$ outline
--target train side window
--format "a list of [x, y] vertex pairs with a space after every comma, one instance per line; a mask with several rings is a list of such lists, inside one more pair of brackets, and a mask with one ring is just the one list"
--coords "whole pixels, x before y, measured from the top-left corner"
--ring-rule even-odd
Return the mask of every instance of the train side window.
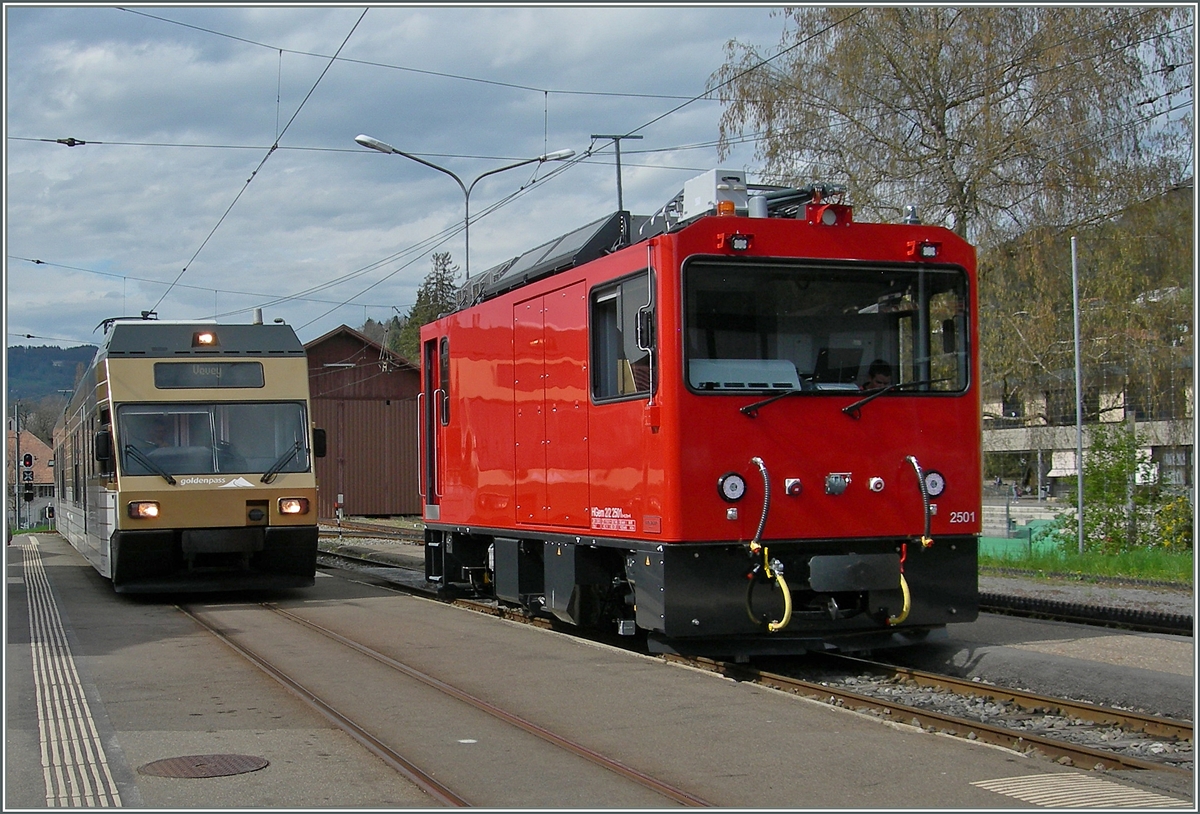
[[652, 377], [655, 315], [650, 295], [649, 273], [645, 270], [634, 276], [594, 290], [591, 299], [591, 352], [593, 397], [598, 401], [649, 395], [653, 387]]
[[448, 426], [450, 419], [450, 401], [448, 392], [450, 380], [450, 354], [448, 337], [442, 337], [439, 344], [439, 375], [438, 412], [441, 426]]

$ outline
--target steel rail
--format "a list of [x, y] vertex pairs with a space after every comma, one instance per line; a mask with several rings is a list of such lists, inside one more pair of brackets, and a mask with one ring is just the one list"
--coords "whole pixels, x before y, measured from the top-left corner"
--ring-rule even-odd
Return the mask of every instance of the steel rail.
[[[818, 698], [838, 697], [864, 707], [902, 711], [915, 720], [953, 734], [975, 733], [976, 739], [1020, 751], [1034, 747], [1053, 757], [1068, 757], [1074, 762], [1091, 760], [1111, 767], [1191, 773], [1187, 769], [1032, 734], [1020, 734], [1015, 730], [942, 714], [786, 677], [760, 673], [778, 683], [796, 685], [792, 692]], [[1062, 699], [1020, 693], [973, 682], [960, 682], [961, 687], [976, 695], [986, 694], [996, 699], [1021, 703], [1020, 698], [1041, 700], [1034, 706], [1055, 707], [1094, 723], [1107, 723], [1124, 726], [1151, 735], [1189, 740], [1193, 729], [1185, 722], [1112, 710]], [[755, 671], [742, 665], [727, 664], [707, 659], [693, 659], [672, 655], [663, 655], [664, 660], [678, 661], [746, 680], [754, 680]], [[526, 623], [554, 627], [540, 620], [468, 600], [456, 599], [452, 604]], [[918, 678], [920, 671], [909, 671], [915, 681], [941, 681], [943, 687], [958, 681], [952, 677], [923, 674], [930, 679]], [[704, 663], [721, 666], [719, 670]], [[803, 690], [797, 688], [803, 684], [808, 686]], [[852, 658], [827, 654], [839, 658]]]
[[1102, 707], [1091, 703], [1051, 697], [1021, 690], [1014, 690], [976, 682], [952, 676], [932, 673], [842, 654], [823, 654], [826, 659], [847, 662], [882, 672], [891, 676], [909, 680], [920, 686], [976, 696], [1016, 704], [1028, 710], [1036, 708], [1054, 708], [1064, 715], [1070, 715], [1094, 724], [1119, 726], [1124, 729], [1155, 736], [1187, 741], [1192, 740], [1194, 728], [1191, 722]]
[[373, 659], [382, 664], [528, 733], [637, 783], [670, 799], [687, 806], [712, 807], [711, 803], [617, 761], [512, 713], [507, 712], [488, 702], [351, 639], [271, 603], [262, 603], [265, 608]]
[[184, 606], [176, 605], [177, 609], [267, 674], [282, 684], [294, 694], [344, 731], [392, 768], [439, 802], [448, 806], [465, 807], [471, 804], [372, 735], [294, 679], [251, 650], [233, 640], [221, 630]]
[[319, 529], [319, 539], [336, 539], [340, 538], [359, 539], [380, 539], [410, 542], [415, 544], [420, 542], [420, 538], [416, 536], [402, 532], [393, 532], [357, 529], [349, 529], [335, 530]]
[[748, 667], [706, 658], [664, 655], [665, 660], [713, 671], [733, 679], [745, 681], [825, 701], [833, 700], [848, 708], [876, 710], [897, 723], [909, 723], [928, 729], [968, 738], [1022, 752], [1036, 750], [1052, 758], [1068, 758], [1074, 765], [1101, 766], [1107, 769], [1131, 769], [1172, 772], [1193, 775], [1188, 769], [1141, 759], [1032, 734], [1023, 734], [1008, 728], [956, 717], [838, 688], [781, 675], [759, 671]]
[[366, 533], [370, 536], [424, 541], [423, 531], [419, 529], [412, 529], [382, 524], [375, 524], [356, 521], [343, 521], [339, 524], [334, 521], [323, 521], [318, 524], [321, 528], [321, 536], [336, 536], [339, 530], [343, 532]]

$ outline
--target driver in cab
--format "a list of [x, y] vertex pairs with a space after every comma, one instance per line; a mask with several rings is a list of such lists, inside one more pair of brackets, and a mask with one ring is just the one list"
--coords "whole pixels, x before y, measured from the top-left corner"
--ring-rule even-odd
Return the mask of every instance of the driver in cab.
[[869, 366], [866, 380], [861, 385], [862, 391], [873, 391], [882, 389], [891, 385], [893, 380], [892, 373], [892, 368], [889, 362], [881, 359], [876, 359]]

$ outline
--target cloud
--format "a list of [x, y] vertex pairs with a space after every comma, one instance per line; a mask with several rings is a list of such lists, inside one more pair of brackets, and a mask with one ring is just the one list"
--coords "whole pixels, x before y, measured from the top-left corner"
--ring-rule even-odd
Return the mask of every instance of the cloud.
[[[467, 183], [490, 169], [564, 147], [583, 154], [595, 133], [628, 133], [702, 92], [731, 37], [770, 46], [781, 27], [763, 7], [391, 7], [363, 9], [350, 7], [242, 8], [199, 7], [131, 8], [26, 6], [7, 7], [6, 316], [10, 344], [27, 344], [24, 334], [98, 342], [91, 329], [104, 318], [157, 307], [162, 318], [244, 321], [258, 304], [295, 326], [305, 342], [345, 322], [354, 326], [408, 309], [438, 244], [464, 266], [461, 226], [465, 200], [454, 179], [402, 157], [364, 150], [352, 139], [368, 133], [457, 173]], [[612, 150], [574, 167], [471, 225], [471, 271], [478, 272], [616, 209]], [[716, 140], [720, 105], [703, 100], [666, 117], [622, 145], [625, 206], [642, 213], [661, 206], [693, 174], [716, 165], [715, 149], [668, 150]], [[485, 177], [471, 192], [471, 211], [478, 214], [534, 179], [532, 166]], [[749, 167], [753, 150], [744, 147], [725, 166]], [[53, 142], [68, 136], [88, 143], [74, 148]], [[344, 40], [342, 60], [328, 63]]]

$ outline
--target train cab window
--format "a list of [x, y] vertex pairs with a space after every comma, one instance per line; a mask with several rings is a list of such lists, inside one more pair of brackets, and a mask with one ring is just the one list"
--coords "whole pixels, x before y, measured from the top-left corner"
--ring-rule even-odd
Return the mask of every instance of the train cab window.
[[968, 384], [967, 276], [962, 268], [919, 265], [870, 266], [851, 264], [697, 258], [686, 264], [684, 272], [686, 382], [693, 391], [702, 393], [803, 391], [815, 395], [879, 388], [881, 380], [895, 386], [886, 395], [963, 392]]
[[122, 473], [133, 475], [226, 474], [259, 474], [309, 471], [308, 426], [304, 404], [292, 402], [216, 402], [124, 405], [118, 408], [115, 442]]
[[642, 272], [635, 276], [594, 290], [591, 298], [590, 311], [592, 382], [593, 397], [598, 401], [650, 395], [653, 387], [652, 375], [654, 356], [654, 312], [650, 294], [649, 272]]

